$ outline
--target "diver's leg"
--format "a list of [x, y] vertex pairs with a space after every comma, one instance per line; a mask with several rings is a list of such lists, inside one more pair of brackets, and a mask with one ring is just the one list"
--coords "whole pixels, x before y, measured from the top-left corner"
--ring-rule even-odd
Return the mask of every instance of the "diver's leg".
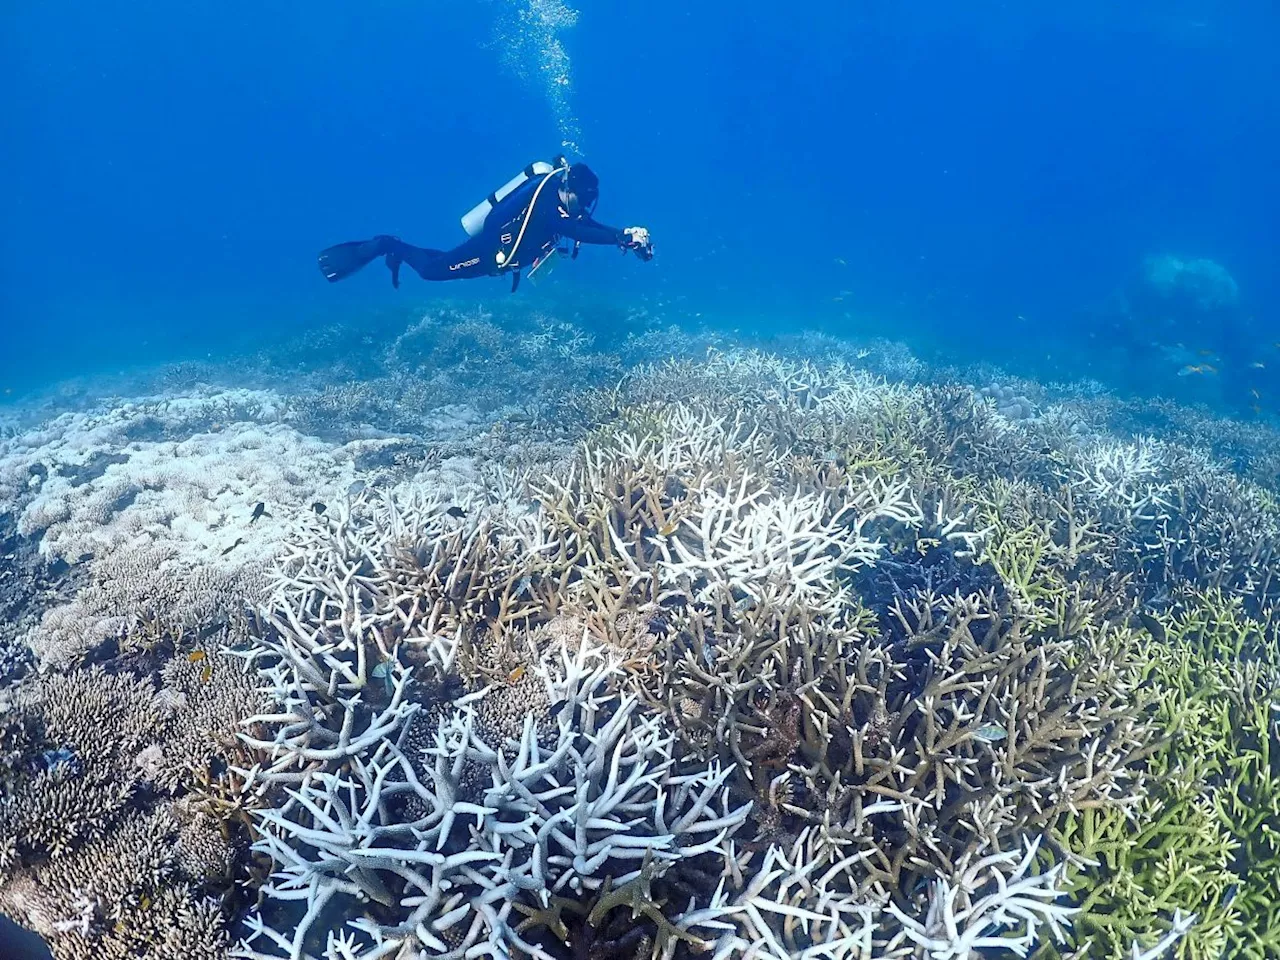
[[490, 274], [487, 258], [492, 254], [493, 242], [482, 234], [449, 251], [441, 251], [419, 248], [397, 241], [387, 258], [397, 257], [416, 271], [422, 279], [429, 281], [440, 281], [456, 279], [469, 279]]

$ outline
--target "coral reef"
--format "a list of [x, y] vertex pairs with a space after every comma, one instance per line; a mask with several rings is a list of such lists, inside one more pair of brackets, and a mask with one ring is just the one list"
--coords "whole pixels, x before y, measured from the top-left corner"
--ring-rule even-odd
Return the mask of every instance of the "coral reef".
[[1235, 306], [1239, 299], [1239, 288], [1233, 277], [1221, 264], [1206, 258], [1183, 258], [1170, 254], [1151, 255], [1144, 261], [1144, 279], [1151, 291], [1168, 301], [1182, 301], [1203, 310], [1212, 310]]
[[895, 346], [795, 337], [792, 358], [654, 329], [622, 344], [635, 366], [604, 355], [579, 326], [541, 316], [513, 332], [506, 316], [445, 308], [370, 334], [339, 384], [319, 365], [343, 332], [317, 331], [297, 391], [225, 389], [214, 369], [170, 369], [164, 399], [91, 407], [9, 432], [0, 443], [0, 500], [23, 564], [15, 600], [39, 670], [0, 689], [0, 908], [48, 938], [57, 957], [436, 958], [867, 958], [1264, 958], [1280, 951], [1280, 653], [1275, 608], [1280, 506], [1265, 482], [1280, 445], [1262, 425], [1217, 436], [1213, 421], [1174, 407], [1120, 403], [1089, 384], [1044, 387], [998, 373], [932, 370]]
[[45, 674], [21, 684], [0, 712], [0, 742], [5, 766], [0, 793], [0, 910], [46, 938], [56, 959], [224, 957], [230, 940], [228, 918], [237, 908], [248, 862], [249, 809], [257, 802], [234, 773], [233, 763], [251, 765], [255, 755], [235, 737], [244, 720], [259, 710], [263, 701], [249, 674], [202, 652], [167, 663], [159, 689], [151, 678], [92, 669], [66, 674]]
[[[271, 759], [252, 776], [290, 800], [263, 815], [261, 850], [276, 862], [269, 898], [307, 901], [302, 921], [285, 933], [259, 918], [240, 956], [382, 956], [397, 950], [512, 951], [543, 958], [563, 952], [572, 917], [588, 917], [592, 937], [606, 935], [613, 896], [640, 883], [633, 943], [665, 955], [714, 944], [730, 954], [765, 941], [780, 958], [802, 948], [787, 917], [809, 918], [808, 949], [839, 952], [860, 941], [902, 957], [953, 930], [956, 957], [995, 931], [1024, 923], [1026, 944], [1070, 914], [1057, 887], [1062, 868], [1033, 874], [1018, 849], [1077, 809], [1130, 804], [1141, 783], [1125, 766], [1145, 742], [1112, 634], [1066, 636], [1067, 622], [1020, 613], [1001, 590], [950, 596], [931, 591], [932, 568], [880, 610], [862, 606], [852, 585], [895, 542], [901, 555], [939, 550], [936, 568], [975, 566], [984, 534], [967, 526], [972, 510], [950, 514], [928, 463], [862, 457], [814, 458], [839, 433], [846, 452], [874, 437], [879, 416], [911, 408], [909, 399], [877, 381], [741, 357], [717, 373], [724, 396], [693, 399], [685, 369], [652, 368], [626, 386], [647, 399], [623, 403], [563, 472], [535, 481], [496, 476], [489, 496], [461, 512], [409, 485], [314, 521], [286, 553], [267, 624], [247, 651], [277, 695], [275, 712], [255, 718], [276, 732], [249, 741]], [[781, 401], [754, 418], [721, 416], [746, 390]], [[334, 897], [362, 904], [363, 919], [321, 932]], [[974, 887], [990, 873], [995, 891], [984, 901]], [[913, 489], [928, 494], [930, 524]], [[515, 699], [506, 691], [538, 680]]]

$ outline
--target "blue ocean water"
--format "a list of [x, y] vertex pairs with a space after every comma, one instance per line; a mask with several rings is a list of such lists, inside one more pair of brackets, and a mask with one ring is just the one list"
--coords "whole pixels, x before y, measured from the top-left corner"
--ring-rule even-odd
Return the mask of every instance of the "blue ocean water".
[[[1134, 392], [1204, 391], [1207, 399], [1241, 407], [1245, 380], [1266, 400], [1280, 360], [1280, 281], [1274, 272], [1280, 219], [1280, 85], [1274, 52], [1280, 14], [1267, 2], [1013, 4], [993, 2], [629, 3], [541, 0], [266, 4], [106, 0], [94, 5], [15, 4], [0, 35], [0, 74], [6, 91], [0, 177], [0, 385], [16, 393], [79, 372], [219, 354], [329, 319], [445, 295], [507, 297], [503, 279], [429, 289], [412, 276], [395, 292], [379, 268], [332, 288], [316, 272], [315, 252], [331, 243], [390, 231], [421, 245], [447, 247], [463, 238], [456, 218], [520, 167], [571, 142], [602, 177], [600, 220], [651, 228], [659, 254], [651, 265], [596, 249], [523, 298], [588, 297], [646, 309], [651, 316], [752, 332], [812, 328], [840, 335], [888, 335], [931, 357], [992, 360], [1024, 373], [1062, 378], [1095, 376]], [[1214, 260], [1236, 278], [1240, 303], [1205, 327], [1156, 327], [1140, 306], [1114, 307], [1150, 254]], [[1176, 375], [1209, 356], [1216, 372]]]

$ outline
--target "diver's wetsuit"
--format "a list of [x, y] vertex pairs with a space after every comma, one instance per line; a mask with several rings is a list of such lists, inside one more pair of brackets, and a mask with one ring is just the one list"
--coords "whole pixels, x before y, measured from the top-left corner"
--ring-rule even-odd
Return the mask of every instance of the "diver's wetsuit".
[[[393, 273], [393, 282], [398, 283], [397, 260], [406, 263], [425, 280], [438, 281], [473, 278], [515, 271], [534, 262], [537, 257], [551, 250], [562, 238], [584, 243], [627, 247], [627, 238], [624, 231], [595, 222], [588, 214], [571, 215], [564, 207], [554, 183], [549, 183], [537, 198], [530, 220], [521, 239], [522, 218], [518, 216], [507, 223], [487, 224], [480, 233], [452, 250], [444, 251], [416, 247], [392, 237], [379, 238]], [[500, 250], [505, 259], [500, 265], [496, 256]], [[490, 215], [490, 221], [504, 219]], [[533, 198], [532, 189], [526, 196]]]

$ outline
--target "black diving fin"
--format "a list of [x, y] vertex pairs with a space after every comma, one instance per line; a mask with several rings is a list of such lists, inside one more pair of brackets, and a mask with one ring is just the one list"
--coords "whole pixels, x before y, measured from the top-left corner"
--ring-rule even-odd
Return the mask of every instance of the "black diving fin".
[[374, 260], [387, 252], [382, 237], [364, 241], [352, 241], [331, 246], [320, 253], [318, 260], [321, 271], [329, 282], [337, 282], [357, 272]]

